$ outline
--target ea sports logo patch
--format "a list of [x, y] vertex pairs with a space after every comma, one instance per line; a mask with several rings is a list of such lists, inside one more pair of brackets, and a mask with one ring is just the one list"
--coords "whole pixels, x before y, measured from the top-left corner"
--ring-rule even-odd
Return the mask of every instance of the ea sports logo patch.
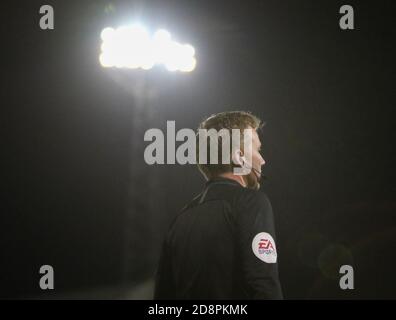
[[252, 242], [252, 249], [254, 254], [261, 260], [267, 263], [276, 263], [277, 261], [277, 254], [275, 242], [271, 235], [270, 234], [265, 232], [262, 232], [257, 234], [254, 238]]

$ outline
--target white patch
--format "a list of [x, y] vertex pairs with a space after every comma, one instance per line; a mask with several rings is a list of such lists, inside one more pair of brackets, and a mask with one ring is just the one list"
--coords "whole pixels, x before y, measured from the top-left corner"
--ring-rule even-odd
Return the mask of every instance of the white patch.
[[276, 263], [277, 261], [277, 254], [275, 242], [273, 238], [270, 234], [265, 232], [262, 232], [257, 234], [254, 238], [252, 242], [252, 249], [254, 254], [261, 260], [267, 263]]

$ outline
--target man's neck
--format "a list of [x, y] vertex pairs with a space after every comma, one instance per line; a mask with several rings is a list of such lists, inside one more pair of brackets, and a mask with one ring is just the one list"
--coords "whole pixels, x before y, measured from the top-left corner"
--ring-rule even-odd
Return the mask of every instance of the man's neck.
[[246, 184], [241, 175], [234, 175], [233, 173], [227, 172], [228, 173], [223, 173], [218, 176], [221, 177], [233, 180], [239, 183], [241, 186], [246, 187]]

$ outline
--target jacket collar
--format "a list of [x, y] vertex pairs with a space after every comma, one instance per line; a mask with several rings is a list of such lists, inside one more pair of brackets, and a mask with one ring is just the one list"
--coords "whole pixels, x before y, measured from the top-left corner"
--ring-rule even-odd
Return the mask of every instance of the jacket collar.
[[236, 181], [232, 179], [221, 177], [217, 177], [212, 179], [211, 179], [206, 182], [206, 186], [214, 184], [228, 184], [232, 185], [241, 186], [242, 188], [242, 185]]

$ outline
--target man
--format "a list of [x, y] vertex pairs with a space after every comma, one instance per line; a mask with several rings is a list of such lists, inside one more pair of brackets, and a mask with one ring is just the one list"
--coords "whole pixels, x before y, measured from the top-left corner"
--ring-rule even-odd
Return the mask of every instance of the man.
[[[247, 157], [246, 151], [248, 146], [243, 144], [238, 148], [231, 150], [232, 162], [226, 163], [221, 162], [204, 164], [198, 164], [200, 170], [208, 181], [202, 193], [192, 200], [173, 221], [164, 241], [156, 281], [154, 299], [282, 299], [282, 293], [278, 277], [278, 263], [273, 216], [271, 205], [266, 195], [258, 190], [260, 186], [261, 168], [265, 163], [260, 153], [261, 143], [257, 133], [261, 121], [249, 112], [223, 112], [210, 117], [201, 123], [199, 129], [231, 130], [239, 128], [243, 142], [245, 128], [252, 132], [250, 143], [251, 156]], [[236, 174], [234, 169], [239, 167], [246, 168], [249, 173], [244, 175]], [[219, 160], [224, 150], [219, 149]], [[204, 151], [198, 148], [197, 154]]]

